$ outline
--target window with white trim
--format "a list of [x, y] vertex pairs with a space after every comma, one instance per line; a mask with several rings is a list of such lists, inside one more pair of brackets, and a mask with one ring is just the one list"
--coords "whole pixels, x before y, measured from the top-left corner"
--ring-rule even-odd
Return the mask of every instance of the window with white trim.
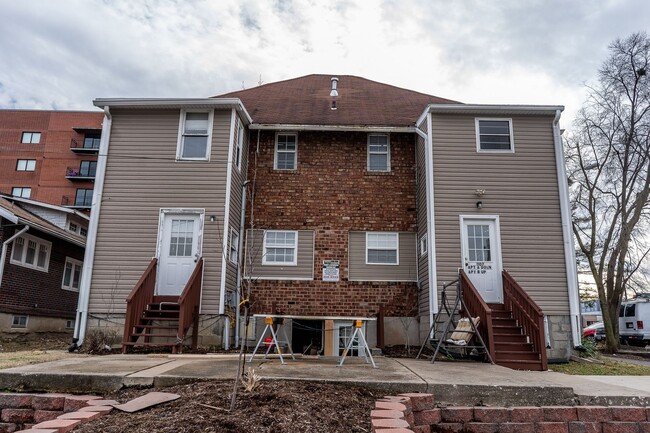
[[420, 239], [420, 255], [423, 256], [427, 253], [428, 248], [427, 247], [427, 234], [425, 233]]
[[368, 154], [367, 159], [367, 171], [373, 171], [386, 172], [390, 171], [390, 149], [389, 136], [385, 134], [369, 134], [368, 139], [367, 150]]
[[494, 118], [486, 119], [476, 118], [475, 122], [477, 146], [477, 151], [494, 152], [514, 152], [514, 143], [512, 129], [512, 119]]
[[11, 263], [17, 265], [47, 272], [49, 267], [49, 263], [52, 243], [30, 235], [24, 234], [13, 241], [13, 248], [11, 258]]
[[13, 315], [12, 318], [12, 323], [11, 328], [25, 328], [27, 327], [28, 317], [27, 315]]
[[211, 142], [213, 119], [214, 111], [194, 111], [182, 110], [181, 113], [179, 136], [177, 147], [177, 160], [209, 160]]
[[236, 265], [238, 264], [239, 242], [239, 233], [235, 230], [231, 230], [230, 237], [229, 259], [231, 263]]
[[369, 232], [366, 235], [366, 264], [396, 265], [399, 264], [399, 233], [381, 232], [375, 233]]
[[69, 227], [68, 225], [69, 230], [75, 233], [79, 232], [78, 231], [78, 226], [77, 224], [73, 222], [69, 222]]
[[29, 187], [13, 187], [12, 190], [12, 194], [14, 197], [29, 198], [30, 198], [31, 194], [31, 188]]
[[276, 139], [274, 165], [274, 169], [279, 170], [295, 170], [297, 167], [297, 134], [277, 134]]
[[268, 265], [297, 265], [297, 245], [298, 231], [284, 231], [270, 230], [265, 232], [264, 237], [264, 245], [263, 264]]
[[30, 159], [18, 159], [17, 162], [16, 171], [35, 171], [36, 160]]
[[243, 147], [244, 137], [244, 128], [240, 124], [238, 131], [238, 135], [236, 145], [234, 150], [235, 152], [234, 158], [234, 162], [238, 169], [241, 170], [242, 151]]
[[84, 237], [87, 237], [88, 231], [87, 227], [82, 227], [84, 226], [80, 227], [79, 234]]
[[40, 143], [41, 136], [41, 132], [23, 132], [22, 134], [21, 143], [28, 144], [36, 144]]
[[63, 275], [62, 289], [67, 290], [74, 291], [78, 292], [80, 287], [81, 275], [83, 267], [83, 262], [66, 256], [66, 258]]

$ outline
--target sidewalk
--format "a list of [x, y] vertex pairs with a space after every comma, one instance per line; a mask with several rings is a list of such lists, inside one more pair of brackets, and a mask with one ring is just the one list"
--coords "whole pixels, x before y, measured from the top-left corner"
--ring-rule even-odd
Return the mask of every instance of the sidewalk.
[[[387, 394], [402, 392], [433, 392], [439, 402], [463, 405], [565, 405], [569, 404], [650, 405], [650, 376], [572, 376], [551, 372], [523, 372], [489, 364], [469, 362], [438, 362], [434, 364], [424, 360], [400, 359], [377, 357], [377, 370], [359, 359], [348, 358], [342, 368], [337, 368], [337, 358], [304, 359], [290, 360], [283, 366], [278, 359], [258, 360], [246, 365], [255, 369], [256, 373], [266, 380], [304, 380], [346, 383], [371, 387]], [[68, 359], [0, 370], [0, 389], [61, 392], [104, 393], [130, 386], [146, 386], [163, 387], [203, 380], [232, 380], [236, 375], [237, 355], [159, 355], [114, 355]]]

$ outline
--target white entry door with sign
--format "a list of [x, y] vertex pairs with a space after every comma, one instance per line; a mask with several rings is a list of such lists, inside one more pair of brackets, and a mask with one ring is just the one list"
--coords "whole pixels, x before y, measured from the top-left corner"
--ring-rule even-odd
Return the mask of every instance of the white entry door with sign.
[[462, 257], [464, 270], [475, 287], [487, 303], [503, 303], [502, 268], [499, 225], [498, 216], [485, 217], [481, 216], [466, 216], [461, 216]]
[[159, 239], [159, 256], [157, 286], [157, 295], [171, 295], [176, 296], [180, 295], [196, 265], [201, 253], [200, 237], [202, 230], [202, 219], [200, 214], [190, 213], [175, 214], [162, 212], [161, 233]]

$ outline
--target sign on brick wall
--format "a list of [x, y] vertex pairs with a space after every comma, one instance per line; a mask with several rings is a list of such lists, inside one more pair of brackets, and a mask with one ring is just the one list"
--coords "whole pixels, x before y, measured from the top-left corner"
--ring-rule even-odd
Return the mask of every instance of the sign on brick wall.
[[339, 273], [340, 265], [338, 260], [323, 260], [323, 276], [322, 281], [337, 282], [339, 281]]

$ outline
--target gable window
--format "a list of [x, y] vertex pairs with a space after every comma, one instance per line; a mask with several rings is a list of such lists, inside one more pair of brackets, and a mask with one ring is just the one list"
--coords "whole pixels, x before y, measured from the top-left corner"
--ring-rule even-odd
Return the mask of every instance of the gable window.
[[263, 264], [270, 265], [297, 265], [297, 231], [266, 231], [264, 238], [264, 245]]
[[21, 143], [30, 144], [36, 144], [40, 143], [41, 136], [41, 132], [23, 132], [22, 134]]
[[27, 328], [28, 316], [24, 315], [13, 315], [12, 318], [12, 323], [11, 328]]
[[13, 249], [11, 257], [11, 263], [17, 265], [39, 270], [47, 272], [49, 267], [49, 262], [52, 243], [27, 234], [23, 235], [15, 239], [13, 243]]
[[368, 151], [367, 166], [368, 171], [376, 171], [385, 172], [390, 171], [390, 147], [388, 134], [370, 134], [368, 137], [367, 153]]
[[12, 190], [12, 194], [14, 197], [29, 198], [30, 198], [31, 194], [31, 188], [29, 187], [13, 187]]
[[229, 259], [231, 263], [237, 265], [238, 263], [239, 238], [239, 234], [236, 230], [231, 230], [230, 240]]
[[297, 134], [277, 134], [276, 137], [275, 156], [274, 163], [274, 169], [279, 170], [295, 170], [297, 166]]
[[33, 171], [35, 170], [36, 160], [18, 159], [17, 162], [16, 171]]
[[370, 264], [395, 265], [399, 264], [399, 250], [398, 246], [399, 237], [398, 233], [390, 233], [382, 232], [380, 233], [366, 233], [366, 264]]
[[78, 225], [76, 223], [72, 222], [70, 222], [69, 225], [69, 230], [75, 233], [77, 233], [78, 229]]
[[238, 169], [241, 170], [242, 151], [243, 147], [244, 137], [244, 127], [240, 126], [238, 131], [238, 135], [236, 144], [235, 149], [234, 162]]
[[64, 269], [62, 285], [62, 289], [67, 290], [79, 292], [80, 283], [82, 270], [83, 266], [83, 262], [69, 257], [66, 257], [65, 265]]
[[420, 239], [420, 255], [423, 256], [427, 253], [427, 234], [425, 233]]
[[512, 129], [512, 119], [484, 119], [476, 118], [475, 122], [477, 145], [477, 151], [496, 152], [514, 152], [514, 143]]
[[76, 189], [75, 202], [74, 206], [79, 207], [92, 207], [93, 189]]
[[177, 149], [177, 160], [209, 160], [210, 148], [214, 111], [190, 111], [182, 110], [181, 115], [179, 137]]
[[87, 230], [89, 230], [85, 227], [80, 227], [79, 234], [84, 237], [87, 237]]

